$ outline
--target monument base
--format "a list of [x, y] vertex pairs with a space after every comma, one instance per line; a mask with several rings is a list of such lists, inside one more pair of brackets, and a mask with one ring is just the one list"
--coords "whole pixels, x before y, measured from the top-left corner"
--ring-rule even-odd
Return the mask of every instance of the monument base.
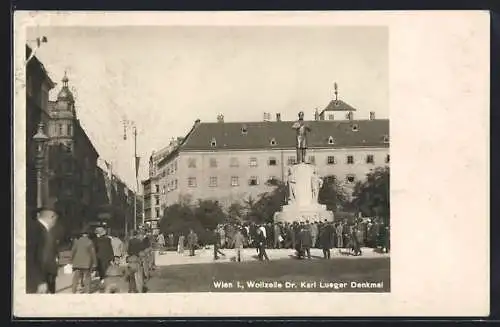
[[291, 223], [295, 221], [299, 222], [303, 221], [316, 222], [324, 221], [326, 220], [330, 222], [334, 221], [334, 216], [332, 211], [327, 210], [325, 205], [318, 204], [314, 205], [304, 206], [297, 206], [292, 204], [283, 206], [282, 211], [274, 213], [274, 222], [286, 222]]

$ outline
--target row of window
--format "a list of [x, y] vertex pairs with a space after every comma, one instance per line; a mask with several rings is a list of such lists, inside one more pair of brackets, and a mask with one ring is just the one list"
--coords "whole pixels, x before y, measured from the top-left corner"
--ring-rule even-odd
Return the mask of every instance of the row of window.
[[166, 167], [166, 169], [162, 170], [161, 175], [161, 177], [164, 177], [168, 175], [172, 175], [176, 173], [178, 168], [177, 163], [177, 161], [174, 161], [174, 162]]
[[[329, 145], [333, 145], [335, 144], [335, 140], [333, 136], [329, 136], [327, 140], [327, 141]], [[210, 146], [214, 148], [217, 147], [217, 142], [215, 138], [212, 138], [210, 142]], [[358, 124], [352, 124], [351, 128], [353, 132], [358, 132], [359, 128]], [[275, 138], [271, 138], [269, 142], [270, 145], [273, 146], [277, 145], [277, 142]], [[383, 142], [385, 143], [389, 143], [389, 136], [384, 134], [383, 138]], [[242, 134], [247, 134], [247, 130], [242, 128]], [[331, 115], [329, 120], [333, 120], [333, 115]], [[346, 118], [349, 119], [351, 118]]]
[[[259, 178], [256, 176], [252, 176], [247, 181], [249, 186], [255, 186], [259, 185]], [[218, 177], [214, 176], [213, 176], [209, 178], [209, 186], [212, 187], [217, 187], [219, 186]], [[188, 187], [193, 188], [197, 187], [197, 181], [196, 177], [189, 177], [187, 182], [188, 186]], [[230, 185], [234, 187], [239, 186], [240, 186], [240, 180], [238, 176], [232, 176], [231, 178]], [[273, 177], [269, 177], [275, 179], [274, 175]]]
[[73, 136], [73, 127], [71, 123], [69, 124], [58, 123], [54, 125], [53, 124], [53, 129], [51, 134], [55, 136]]
[[[249, 160], [249, 167], [258, 167], [258, 162], [256, 157], [250, 157]], [[268, 166], [275, 166], [278, 164], [278, 160], [274, 157], [269, 157], [267, 161]], [[238, 158], [232, 157], [230, 161], [229, 167], [239, 167], [239, 162]], [[218, 163], [216, 158], [209, 158], [209, 166], [212, 168], [218, 168]], [[337, 164], [336, 156], [327, 156], [327, 165]], [[188, 168], [196, 168], [196, 158], [188, 158]], [[370, 155], [372, 154], [366, 156], [365, 162], [369, 164], [374, 164], [375, 162], [374, 155]], [[355, 164], [354, 155], [346, 155], [346, 164]], [[287, 159], [287, 164], [292, 165], [296, 163], [296, 156], [289, 156]], [[314, 164], [316, 163], [315, 156], [309, 156], [308, 162]], [[386, 154], [385, 163], [389, 163], [390, 157]]]
[[[256, 186], [260, 184], [259, 177], [257, 176], [252, 176], [246, 181], [249, 186]], [[209, 187], [216, 187], [220, 186], [219, 181], [217, 176], [210, 176], [209, 179]], [[197, 187], [197, 177], [189, 177], [187, 181], [188, 187], [193, 188]], [[230, 186], [235, 187], [240, 186], [240, 180], [239, 176], [232, 176], [230, 182]], [[349, 184], [354, 183], [356, 179], [355, 175], [350, 174], [345, 177], [345, 182]], [[267, 179], [270, 180], [277, 180], [276, 176], [272, 176]]]

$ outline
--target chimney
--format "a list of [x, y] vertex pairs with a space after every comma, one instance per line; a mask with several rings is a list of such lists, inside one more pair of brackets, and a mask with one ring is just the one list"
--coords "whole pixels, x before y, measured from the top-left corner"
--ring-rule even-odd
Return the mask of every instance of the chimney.
[[315, 110], [314, 116], [314, 120], [316, 121], [319, 121], [319, 112], [317, 107]]
[[375, 113], [376, 112], [372, 111], [370, 113], [370, 120], [375, 120]]
[[276, 121], [279, 122], [281, 121], [281, 114], [280, 113], [276, 113]]
[[217, 117], [217, 122], [222, 123], [224, 122], [224, 116], [221, 114], [220, 113]]

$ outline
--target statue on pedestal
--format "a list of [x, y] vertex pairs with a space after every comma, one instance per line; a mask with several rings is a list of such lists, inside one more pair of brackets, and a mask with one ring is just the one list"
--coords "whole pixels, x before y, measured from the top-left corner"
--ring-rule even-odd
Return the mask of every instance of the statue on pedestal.
[[307, 144], [307, 133], [311, 130], [309, 126], [305, 123], [304, 118], [304, 112], [302, 111], [298, 113], [299, 119], [295, 122], [292, 127], [296, 130], [296, 143], [297, 159], [297, 163], [305, 163]]

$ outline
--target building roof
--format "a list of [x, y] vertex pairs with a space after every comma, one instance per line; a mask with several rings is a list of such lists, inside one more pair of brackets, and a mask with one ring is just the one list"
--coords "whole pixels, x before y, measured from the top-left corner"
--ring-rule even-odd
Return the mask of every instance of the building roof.
[[80, 123], [79, 119], [75, 119], [75, 131], [79, 131], [81, 136], [83, 137], [83, 139], [87, 144], [87, 145], [96, 156], [99, 157], [99, 155], [98, 151], [95, 147], [88, 135], [83, 127]]
[[322, 110], [321, 114], [326, 111], [356, 111], [356, 109], [345, 102], [341, 100], [333, 100]]
[[[232, 122], [198, 123], [179, 147], [179, 151], [242, 150], [281, 149], [295, 149], [296, 139], [295, 131], [292, 127], [293, 121], [270, 121], [266, 122]], [[308, 148], [372, 147], [388, 147], [389, 125], [389, 119], [373, 120], [329, 121], [307, 121], [311, 129], [308, 136]], [[216, 145], [212, 147], [211, 140], [215, 140]], [[333, 142], [329, 142], [330, 136]], [[246, 129], [246, 133], [241, 130]]]
[[[54, 88], [56, 84], [52, 80], [49, 75], [43, 64], [38, 59], [35, 54], [32, 59], [31, 57], [29, 64], [28, 62], [29, 67], [37, 67], [37, 68], [41, 73], [44, 77], [48, 83], [50, 88]], [[28, 59], [30, 55], [31, 55], [33, 51], [31, 47], [30, 46], [26, 44], [26, 49], [25, 47], [26, 53], [26, 59]]]

